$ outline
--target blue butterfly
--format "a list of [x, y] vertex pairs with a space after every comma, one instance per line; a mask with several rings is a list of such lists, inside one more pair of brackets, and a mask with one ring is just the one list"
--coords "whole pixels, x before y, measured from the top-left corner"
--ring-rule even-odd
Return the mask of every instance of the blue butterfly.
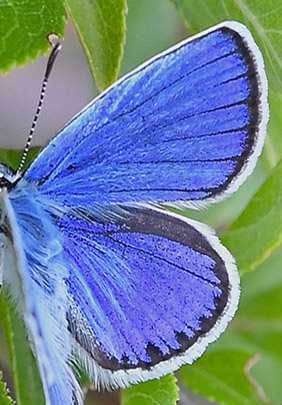
[[150, 60], [117, 82], [92, 102], [58, 133], [38, 155], [24, 172], [18, 175], [5, 165], [0, 165], [1, 219], [1, 263], [4, 268], [4, 281], [23, 316], [42, 379], [47, 404], [82, 404], [83, 398], [72, 365], [85, 371], [97, 388], [116, 388], [162, 376], [175, 370], [185, 363], [191, 364], [224, 330], [236, 311], [239, 298], [239, 276], [233, 257], [207, 226], [165, 210], [165, 203], [196, 208], [221, 200], [235, 191], [251, 173], [262, 150], [268, 117], [267, 84], [262, 56], [249, 31], [238, 22], [225, 22], [181, 43]]

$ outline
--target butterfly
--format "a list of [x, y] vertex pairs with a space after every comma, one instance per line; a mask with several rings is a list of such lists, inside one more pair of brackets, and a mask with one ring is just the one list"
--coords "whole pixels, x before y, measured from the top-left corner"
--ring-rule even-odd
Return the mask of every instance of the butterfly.
[[116, 388], [162, 376], [201, 356], [208, 344], [216, 340], [233, 317], [237, 308], [240, 292], [238, 272], [233, 257], [208, 226], [167, 210], [167, 205], [197, 208], [221, 200], [235, 191], [251, 173], [262, 150], [268, 117], [267, 83], [262, 56], [247, 28], [238, 22], [225, 22], [184, 41], [148, 61], [107, 89], [66, 125], [40, 152], [27, 168], [19, 175], [6, 165], [0, 164], [1, 237], [0, 252], [4, 283], [22, 315], [41, 376], [47, 404], [81, 404], [84, 399], [72, 366], [83, 370], [97, 388]]

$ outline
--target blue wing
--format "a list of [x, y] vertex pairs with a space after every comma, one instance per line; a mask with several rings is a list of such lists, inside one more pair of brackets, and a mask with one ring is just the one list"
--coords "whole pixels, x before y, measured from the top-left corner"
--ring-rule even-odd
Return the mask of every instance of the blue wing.
[[204, 200], [210, 201], [236, 189], [250, 173], [262, 148], [267, 118], [266, 82], [261, 55], [247, 29], [238, 23], [230, 22], [188, 40], [151, 60], [118, 82], [94, 101], [61, 131], [42, 151], [25, 173], [25, 179], [37, 182], [39, 189], [63, 205], [72, 206], [80, 205], [92, 207], [97, 204], [149, 201]]
[[[15, 253], [16, 273], [20, 283], [20, 294], [17, 298], [39, 366], [47, 404], [82, 404], [81, 392], [70, 364], [75, 363], [83, 369], [97, 387], [123, 387], [131, 383], [158, 377], [174, 370], [184, 363], [191, 363], [202, 354], [208, 344], [216, 339], [224, 330], [236, 311], [239, 297], [239, 277], [233, 258], [208, 228], [203, 225], [157, 208], [142, 206], [116, 206], [115, 210], [90, 213], [82, 210], [62, 211], [33, 187], [28, 184], [19, 183], [7, 194], [6, 203], [10, 233]], [[13, 297], [17, 296], [14, 283], [10, 287]]]
[[67, 316], [79, 365], [83, 366], [97, 387], [115, 387], [125, 386], [130, 383], [158, 377], [174, 370], [184, 363], [190, 363], [202, 354], [208, 344], [217, 338], [235, 313], [239, 297], [239, 277], [233, 258], [208, 228], [203, 225], [159, 209], [148, 207], [130, 207], [126, 206], [111, 214], [111, 218], [102, 217], [65, 215], [57, 221], [64, 238], [63, 247], [70, 274], [66, 281], [70, 300], [70, 304]]

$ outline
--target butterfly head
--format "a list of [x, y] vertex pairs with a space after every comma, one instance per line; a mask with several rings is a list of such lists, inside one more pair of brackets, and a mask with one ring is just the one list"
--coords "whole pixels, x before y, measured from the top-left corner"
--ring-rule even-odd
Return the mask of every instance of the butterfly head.
[[0, 190], [5, 187], [8, 188], [15, 182], [18, 177], [19, 176], [15, 174], [17, 173], [9, 166], [5, 164], [0, 164]]

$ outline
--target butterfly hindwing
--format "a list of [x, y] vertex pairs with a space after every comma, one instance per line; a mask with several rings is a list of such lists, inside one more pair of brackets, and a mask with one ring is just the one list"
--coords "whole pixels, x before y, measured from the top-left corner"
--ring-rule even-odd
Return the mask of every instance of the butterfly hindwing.
[[208, 343], [216, 339], [224, 329], [236, 310], [239, 297], [239, 280], [236, 267], [232, 257], [208, 228], [203, 225], [168, 212], [150, 207], [119, 207], [117, 215], [90, 217], [65, 216], [59, 220], [59, 226], [64, 236], [64, 251], [70, 267], [70, 274], [67, 282], [71, 303], [67, 317], [72, 335], [77, 356], [97, 386], [108, 387], [126, 386], [130, 383], [160, 376], [177, 368], [184, 363], [190, 363], [201, 355]]
[[250, 173], [261, 150], [265, 133], [267, 111], [265, 74], [261, 55], [247, 29], [238, 23], [230, 22], [212, 29], [182, 43], [151, 60], [118, 82], [96, 99], [60, 132], [37, 157], [25, 174], [26, 179], [39, 182], [40, 189], [59, 203], [70, 206], [82, 205], [91, 207], [96, 204], [150, 201], [211, 201], [235, 190]]

